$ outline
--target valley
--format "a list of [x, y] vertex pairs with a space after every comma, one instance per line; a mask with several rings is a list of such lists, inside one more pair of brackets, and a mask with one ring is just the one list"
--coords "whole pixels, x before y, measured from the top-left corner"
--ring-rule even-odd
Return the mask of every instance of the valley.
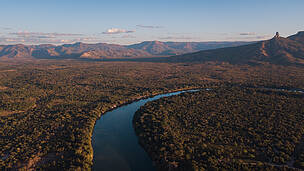
[[[177, 56], [158, 58], [150, 61], [141, 59], [111, 61], [63, 59], [52, 59], [4, 60], [0, 62], [0, 148], [0, 168], [16, 170], [46, 170], [59, 168], [63, 170], [91, 170], [93, 163], [92, 135], [96, 121], [106, 112], [128, 103], [159, 94], [192, 89], [211, 89], [211, 90], [171, 97], [148, 103], [135, 114], [134, 125], [141, 144], [155, 163], [157, 168], [164, 167], [170, 169], [188, 169], [192, 170], [203, 169], [271, 169], [302, 168], [302, 146], [297, 145], [302, 143], [303, 130], [301, 125], [303, 117], [303, 96], [300, 92], [290, 92], [272, 91], [272, 89], [304, 90], [304, 68], [302, 64], [301, 47], [302, 32], [288, 38], [274, 37], [273, 39], [242, 46], [209, 50]], [[164, 125], [165, 120], [146, 119], [139, 116], [149, 116], [148, 118], [159, 118], [158, 113], [165, 117], [170, 112], [166, 110], [171, 110], [170, 119]], [[226, 53], [226, 57], [218, 57]], [[275, 120], [267, 120], [270, 116]], [[156, 141], [160, 146], [154, 145]], [[209, 158], [204, 157], [208, 154]]]
[[144, 0], [117, 0], [113, 1], [99, 0], [72, 1], [68, 0], [5, 0], [1, 2], [0, 19], [0, 171], [53, 171], [220, 171], [304, 171], [304, 33], [303, 28], [304, 0], [283, 1], [273, 0], [236, 1], [218, 0]]

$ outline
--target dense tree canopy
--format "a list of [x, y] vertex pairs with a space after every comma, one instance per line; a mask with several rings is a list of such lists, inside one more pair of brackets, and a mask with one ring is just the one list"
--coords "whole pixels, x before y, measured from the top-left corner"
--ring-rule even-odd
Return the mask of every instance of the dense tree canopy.
[[288, 66], [284, 67], [272, 65], [260, 66], [241, 66], [222, 63], [191, 64], [183, 63], [178, 64], [156, 63], [116, 62], [83, 62], [67, 60], [58, 61], [42, 60], [22, 63], [12, 62], [0, 62], [0, 169], [21, 168], [57, 168], [68, 169], [83, 168], [90, 169], [93, 155], [91, 144], [91, 137], [95, 122], [102, 114], [116, 106], [141, 98], [155, 94], [168, 92], [183, 89], [188, 89], [200, 87], [216, 87], [223, 83], [241, 84], [245, 86], [259, 87], [304, 88], [304, 68]]
[[300, 93], [293, 93], [286, 91], [242, 87], [236, 86], [222, 86], [217, 88], [213, 88], [209, 90], [203, 90], [193, 93], [187, 93], [162, 99], [148, 103], [137, 112], [134, 118], [135, 129], [140, 139], [140, 141], [156, 163], [159, 168], [183, 170], [194, 170], [229, 169], [247, 170], [251, 168], [256, 170], [263, 169], [292, 169], [296, 167], [304, 169], [304, 153], [304, 95]]

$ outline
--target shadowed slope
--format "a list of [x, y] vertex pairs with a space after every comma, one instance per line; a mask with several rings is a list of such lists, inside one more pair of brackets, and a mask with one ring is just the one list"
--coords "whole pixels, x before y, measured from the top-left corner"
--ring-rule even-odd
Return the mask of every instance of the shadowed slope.
[[270, 40], [262, 41], [252, 44], [242, 46], [202, 51], [194, 53], [177, 56], [171, 57], [168, 61], [177, 62], [196, 62], [213, 61], [235, 63], [239, 64], [244, 63], [250, 64], [253, 63], [263, 63], [267, 62], [270, 63], [283, 65], [294, 64], [304, 64], [304, 45], [300, 43], [303, 37], [302, 34], [298, 34], [287, 38], [276, 36]]

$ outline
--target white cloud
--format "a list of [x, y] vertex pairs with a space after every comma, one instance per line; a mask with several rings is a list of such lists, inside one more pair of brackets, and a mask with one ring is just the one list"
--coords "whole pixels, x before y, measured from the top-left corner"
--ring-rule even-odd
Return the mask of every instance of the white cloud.
[[107, 31], [101, 33], [106, 34], [113, 34], [128, 33], [132, 33], [136, 31], [133, 31], [129, 30], [114, 28], [110, 28], [112, 29], [108, 29]]

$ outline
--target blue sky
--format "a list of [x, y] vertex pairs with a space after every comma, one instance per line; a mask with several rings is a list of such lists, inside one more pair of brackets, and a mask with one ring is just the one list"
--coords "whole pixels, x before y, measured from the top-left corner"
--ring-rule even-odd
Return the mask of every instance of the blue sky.
[[295, 33], [300, 30], [304, 30], [304, 0], [109, 0], [105, 1], [101, 0], [0, 0], [0, 44], [9, 44], [20, 43], [31, 44], [50, 43], [57, 44], [78, 42], [78, 41], [90, 43], [102, 42], [109, 43], [128, 44], [151, 40], [170, 41], [247, 41], [267, 39], [272, 37], [277, 30], [284, 36], [287, 36]]

